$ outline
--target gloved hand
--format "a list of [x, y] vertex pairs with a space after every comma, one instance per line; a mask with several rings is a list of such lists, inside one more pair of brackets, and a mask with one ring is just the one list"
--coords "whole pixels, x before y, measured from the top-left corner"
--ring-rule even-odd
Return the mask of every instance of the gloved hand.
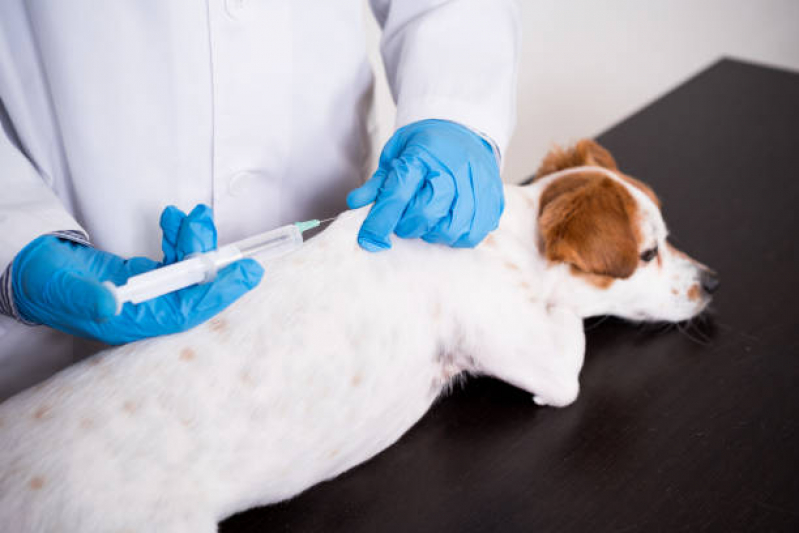
[[240, 260], [220, 270], [213, 282], [197, 285], [139, 304], [125, 303], [120, 314], [115, 316], [116, 306], [114, 296], [100, 283], [109, 280], [120, 286], [131, 276], [180, 260], [193, 253], [216, 249], [217, 237], [210, 207], [198, 205], [188, 216], [171, 205], [161, 215], [163, 262], [157, 263], [145, 257], [124, 258], [50, 235], [41, 236], [31, 242], [16, 255], [12, 267], [12, 287], [14, 302], [18, 311], [25, 320], [46, 325], [78, 336], [94, 338], [110, 344], [118, 344], [189, 329], [210, 318], [225, 308], [258, 283], [263, 275], [263, 268], [253, 259]]
[[390, 248], [390, 235], [393, 231], [401, 238], [421, 238], [428, 242], [445, 244], [456, 247], [474, 247], [491, 231], [496, 228], [504, 208], [503, 188], [495, 156], [489, 143], [470, 130], [453, 122], [441, 120], [424, 120], [399, 128], [385, 146], [381, 154], [378, 170], [364, 185], [350, 192], [347, 199], [349, 207], [354, 209], [375, 202], [359, 232], [358, 241], [363, 249], [374, 251]]

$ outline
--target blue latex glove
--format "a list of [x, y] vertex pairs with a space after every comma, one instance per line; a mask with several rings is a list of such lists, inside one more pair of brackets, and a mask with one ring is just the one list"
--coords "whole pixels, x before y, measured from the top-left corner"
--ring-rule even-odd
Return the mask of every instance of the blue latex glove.
[[504, 208], [503, 188], [495, 156], [489, 143], [470, 130], [453, 122], [441, 120], [426, 120], [410, 124], [396, 131], [382, 151], [378, 169], [364, 185], [350, 192], [347, 199], [349, 207], [354, 209], [375, 202], [359, 232], [358, 241], [362, 248], [372, 252], [391, 248], [390, 236], [392, 232], [403, 238], [421, 238], [428, 242], [445, 244], [456, 247], [474, 247], [496, 228]]
[[210, 207], [199, 205], [188, 216], [174, 207], [167, 207], [161, 215], [163, 262], [158, 263], [142, 256], [127, 259], [83, 245], [48, 235], [42, 236], [29, 243], [15, 258], [12, 267], [12, 286], [14, 302], [20, 315], [28, 321], [47, 325], [78, 336], [94, 338], [110, 344], [118, 344], [189, 329], [210, 318], [225, 308], [258, 283], [263, 275], [263, 268], [253, 259], [240, 260], [220, 270], [213, 282], [194, 286], [139, 304], [125, 303], [120, 315], [114, 315], [116, 308], [114, 297], [100, 282], [108, 280], [120, 286], [131, 276], [180, 260], [193, 253], [216, 249], [217, 237]]

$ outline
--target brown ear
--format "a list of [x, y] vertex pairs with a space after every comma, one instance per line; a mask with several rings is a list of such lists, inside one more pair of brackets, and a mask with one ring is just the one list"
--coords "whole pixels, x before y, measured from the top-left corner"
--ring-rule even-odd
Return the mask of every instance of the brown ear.
[[589, 139], [583, 139], [572, 147], [565, 150], [556, 146], [547, 154], [544, 160], [536, 173], [536, 179], [563, 169], [587, 165], [600, 166], [612, 170], [618, 170], [615, 160], [607, 150], [594, 141]]
[[585, 174], [578, 174], [557, 179], [546, 187], [541, 196], [539, 216], [539, 228], [545, 257], [551, 262], [565, 262], [583, 272], [618, 278], [626, 278], [632, 275], [638, 264], [638, 245], [634, 223], [636, 204], [629, 192], [620, 184], [609, 177]]

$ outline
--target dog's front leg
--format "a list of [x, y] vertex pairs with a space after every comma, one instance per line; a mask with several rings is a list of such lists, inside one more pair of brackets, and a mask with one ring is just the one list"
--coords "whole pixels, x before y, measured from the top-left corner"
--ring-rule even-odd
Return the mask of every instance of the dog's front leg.
[[512, 316], [499, 317], [491, 330], [484, 330], [482, 339], [477, 341], [481, 345], [476, 353], [480, 354], [477, 362], [482, 371], [528, 391], [534, 395], [533, 399], [538, 405], [567, 406], [575, 400], [579, 391], [579, 375], [584, 358], [585, 342], [582, 319], [570, 310], [556, 306], [528, 305]]

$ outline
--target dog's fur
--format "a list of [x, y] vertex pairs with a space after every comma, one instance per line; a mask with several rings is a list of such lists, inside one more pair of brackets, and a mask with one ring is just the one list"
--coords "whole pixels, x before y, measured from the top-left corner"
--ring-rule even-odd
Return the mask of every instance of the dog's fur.
[[[298, 252], [268, 264], [260, 286], [212, 320], [188, 332], [124, 345], [82, 362], [0, 405], [0, 523], [7, 532], [215, 532], [217, 520], [250, 507], [281, 501], [369, 459], [392, 444], [420, 419], [454, 375], [464, 371], [495, 376], [530, 392], [539, 405], [565, 406], [576, 400], [584, 350], [583, 317], [610, 314], [637, 320], [684, 320], [702, 311], [709, 300], [699, 281], [703, 267], [666, 244], [666, 231], [655, 196], [648, 187], [619, 172], [610, 154], [591, 141], [581, 141], [574, 149], [550, 152], [531, 186], [506, 186], [506, 210], [499, 228], [475, 249], [457, 249], [394, 238], [392, 251], [375, 254], [361, 250], [354, 239], [369, 207], [345, 213]], [[639, 256], [657, 245], [658, 253], [647, 263]]]

